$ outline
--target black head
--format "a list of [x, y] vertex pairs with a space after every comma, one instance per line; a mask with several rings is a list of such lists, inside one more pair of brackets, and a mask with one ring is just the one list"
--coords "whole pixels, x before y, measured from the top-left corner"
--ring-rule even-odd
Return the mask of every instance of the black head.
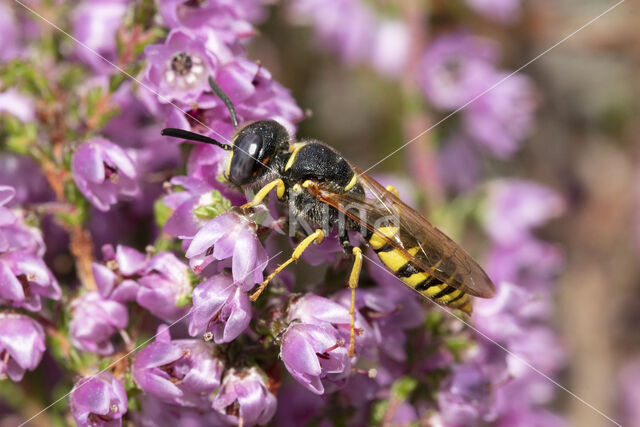
[[290, 136], [285, 128], [275, 120], [263, 120], [248, 124], [239, 131], [234, 139], [232, 151], [227, 170], [227, 179], [232, 183], [239, 186], [245, 185], [253, 182], [269, 171], [270, 163], [278, 153], [288, 150]]

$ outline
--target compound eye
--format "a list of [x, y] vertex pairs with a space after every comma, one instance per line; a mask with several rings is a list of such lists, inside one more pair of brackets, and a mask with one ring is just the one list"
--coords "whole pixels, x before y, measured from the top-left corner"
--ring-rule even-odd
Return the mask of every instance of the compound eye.
[[234, 142], [233, 153], [229, 173], [229, 180], [236, 185], [241, 185], [249, 181], [260, 165], [259, 158], [260, 153], [263, 143], [262, 137], [258, 134], [254, 133], [249, 133], [240, 137]]

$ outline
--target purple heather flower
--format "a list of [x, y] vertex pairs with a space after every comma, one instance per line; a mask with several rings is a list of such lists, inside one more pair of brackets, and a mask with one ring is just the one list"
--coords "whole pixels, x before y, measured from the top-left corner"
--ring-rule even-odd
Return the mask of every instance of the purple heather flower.
[[251, 318], [251, 305], [248, 295], [239, 287], [235, 285], [230, 276], [219, 274], [208, 279], [197, 286], [193, 291], [193, 306], [190, 317], [189, 332], [192, 336], [200, 335], [206, 333], [212, 333], [214, 341], [219, 344], [232, 341], [240, 335], [249, 325]]
[[102, 211], [108, 211], [111, 205], [115, 204], [121, 196], [133, 197], [139, 194], [139, 189], [136, 180], [136, 170], [133, 162], [127, 153], [119, 146], [105, 139], [99, 138], [93, 138], [78, 147], [72, 158], [72, 170], [74, 181], [84, 196], [98, 209]]
[[[406, 335], [404, 331], [415, 328], [421, 325], [424, 319], [424, 311], [413, 295], [380, 286], [372, 289], [358, 290], [356, 294], [356, 307], [358, 314], [356, 318], [356, 328], [360, 328], [360, 335], [356, 337], [356, 344], [360, 343], [363, 354], [373, 358], [387, 357], [394, 361], [401, 362], [406, 361]], [[350, 291], [346, 290], [339, 294], [339, 301], [345, 308], [350, 306]]]
[[461, 107], [483, 91], [488, 87], [488, 79], [494, 77], [494, 65], [498, 55], [497, 48], [488, 40], [465, 34], [452, 34], [439, 37], [432, 42], [422, 58], [420, 73], [420, 84], [430, 102], [437, 108], [445, 110], [451, 110]]
[[479, 182], [482, 166], [468, 139], [460, 135], [456, 135], [443, 143], [439, 148], [437, 155], [438, 157], [437, 168], [440, 181], [445, 187], [458, 191], [464, 191], [470, 189]]
[[0, 253], [11, 251], [18, 251], [36, 254], [40, 256], [44, 254], [45, 248], [41, 232], [37, 229], [25, 225], [20, 217], [5, 206], [11, 202], [16, 193], [15, 189], [11, 186], [0, 185]]
[[530, 365], [543, 372], [548, 375], [554, 375], [563, 367], [566, 362], [566, 357], [564, 345], [561, 340], [549, 327], [541, 326], [530, 326], [525, 333], [513, 338], [509, 344], [509, 349], [513, 354], [507, 357], [510, 372], [513, 377], [520, 377], [530, 374]]
[[190, 259], [190, 266], [197, 273], [201, 272], [208, 264], [215, 260], [223, 260], [232, 257], [232, 272], [234, 282], [245, 290], [249, 290], [254, 284], [263, 281], [262, 273], [268, 262], [268, 257], [255, 232], [253, 224], [244, 216], [234, 212], [226, 212], [211, 220], [196, 233], [186, 253], [186, 257]]
[[185, 190], [170, 193], [163, 198], [163, 203], [173, 211], [163, 228], [164, 232], [172, 236], [182, 239], [186, 249], [191, 240], [200, 229], [210, 220], [223, 210], [232, 206], [221, 195], [226, 194], [232, 197], [239, 205], [245, 199], [237, 193], [221, 189], [198, 177], [184, 176], [178, 176], [171, 179], [170, 183], [181, 187]]
[[159, 11], [167, 25], [172, 28], [188, 28], [192, 30], [202, 30], [213, 31], [217, 36], [228, 44], [233, 45], [240, 39], [252, 36], [256, 32], [247, 19], [260, 17], [261, 13], [258, 9], [260, 6], [259, 1], [251, 0], [240, 1], [236, 0], [209, 0], [201, 1], [179, 0], [165, 0], [159, 4]]
[[375, 40], [376, 17], [372, 10], [364, 2], [349, 0], [341, 0], [329, 3], [319, 0], [300, 0], [291, 3], [291, 17], [300, 23], [308, 23], [312, 24], [319, 40], [319, 44], [331, 51], [338, 53], [342, 60], [348, 63], [354, 63], [367, 60]]
[[250, 426], [267, 424], [276, 413], [277, 400], [267, 387], [263, 375], [255, 368], [240, 371], [233, 369], [226, 373], [222, 385], [213, 402], [213, 408], [220, 413], [228, 423]]
[[111, 245], [104, 245], [102, 250], [105, 261], [104, 265], [96, 262], [92, 263], [92, 269], [98, 291], [103, 298], [123, 302], [135, 300], [139, 289], [139, 284], [137, 281], [147, 264], [146, 255], [134, 249], [123, 245], [118, 245], [115, 251]]
[[9, 89], [0, 93], [0, 113], [5, 112], [13, 115], [24, 122], [28, 122], [34, 120], [35, 116], [35, 106], [33, 100], [14, 89]]
[[536, 290], [548, 288], [554, 284], [553, 280], [560, 271], [564, 261], [563, 253], [558, 246], [532, 238], [525, 238], [518, 242], [508, 245], [496, 245], [491, 248], [487, 256], [486, 267], [491, 278], [496, 282], [505, 281], [517, 284], [525, 289]]
[[12, 212], [0, 206], [0, 253], [11, 251], [18, 251], [35, 254], [40, 256], [44, 255], [45, 249], [42, 232], [38, 229], [28, 226], [24, 224], [22, 218], [20, 218]]
[[380, 73], [391, 76], [398, 76], [404, 69], [409, 55], [410, 39], [409, 31], [405, 23], [399, 20], [389, 20], [379, 23], [376, 27], [376, 32], [371, 61], [374, 68]]
[[445, 383], [438, 394], [438, 406], [445, 425], [460, 426], [477, 424], [483, 422], [491, 422], [495, 417], [493, 405], [495, 396], [492, 390], [491, 379], [482, 371], [481, 367], [473, 365], [459, 365], [454, 367], [452, 375]]
[[41, 307], [41, 297], [57, 300], [61, 298], [61, 290], [56, 279], [40, 257], [24, 252], [8, 252], [0, 256], [0, 303], [6, 304], [16, 307], [22, 307], [32, 311], [39, 311]]
[[80, 379], [73, 388], [69, 398], [69, 402], [72, 414], [77, 424], [82, 427], [107, 426], [113, 427], [122, 425], [122, 417], [127, 411], [128, 400], [127, 395], [123, 386], [113, 375], [107, 372], [102, 372], [97, 375]]
[[224, 425], [217, 412], [211, 410], [180, 406], [174, 404], [168, 403], [149, 394], [142, 394], [139, 399], [142, 407], [142, 411], [136, 411], [131, 414], [133, 420], [133, 424], [146, 427], [173, 426], [220, 426]]
[[138, 352], [132, 364], [132, 373], [133, 379], [142, 390], [166, 402], [192, 407], [207, 408], [210, 404], [207, 395], [213, 392], [219, 387], [224, 364], [220, 359], [214, 356], [214, 345], [203, 341], [187, 339], [177, 340], [171, 340], [167, 326], [160, 326], [156, 341]]
[[309, 425], [312, 420], [320, 414], [326, 403], [322, 397], [316, 394], [310, 393], [297, 382], [285, 382], [278, 391], [278, 398], [281, 403], [277, 409], [274, 420], [274, 425], [286, 427], [291, 427], [301, 425]]
[[[234, 104], [240, 123], [264, 119], [278, 120], [292, 135], [295, 131], [295, 123], [304, 118], [304, 113], [298, 106], [289, 91], [272, 78], [271, 73], [264, 67], [243, 57], [237, 57], [218, 68], [214, 79], [228, 95]], [[229, 119], [229, 114], [226, 108], [216, 96], [209, 94], [201, 96], [198, 104], [201, 109], [194, 114], [199, 121], [207, 124], [209, 128], [199, 129], [206, 133], [210, 133], [210, 128], [214, 130], [213, 136], [218, 138], [232, 135], [234, 130]]]
[[328, 325], [318, 325], [298, 323], [293, 323], [285, 332], [282, 338], [280, 356], [286, 368], [296, 380], [306, 388], [316, 394], [324, 394], [325, 388], [322, 379], [335, 383], [344, 383], [345, 377], [350, 373], [350, 361], [347, 355], [347, 349], [343, 340], [334, 328]]
[[484, 218], [485, 228], [494, 241], [503, 244], [516, 243], [531, 237], [531, 229], [540, 225], [561, 214], [564, 208], [563, 199], [554, 191], [538, 184], [528, 181], [514, 179], [498, 180], [490, 184], [486, 210]]
[[292, 302], [288, 315], [289, 322], [297, 322], [321, 325], [342, 326], [350, 324], [350, 317], [348, 309], [334, 301], [312, 294], [308, 294]]
[[120, 302], [103, 299], [97, 291], [86, 293], [72, 302], [72, 318], [69, 325], [70, 336], [72, 344], [79, 349], [103, 355], [111, 354], [114, 350], [113, 345], [110, 340], [113, 334], [127, 326], [128, 322], [128, 314], [126, 306]]
[[[318, 296], [312, 294], [308, 294], [293, 301], [288, 311], [287, 320], [291, 323], [299, 323], [335, 328], [345, 345], [348, 346], [350, 335], [350, 317], [349, 312], [350, 292], [346, 291], [341, 295], [345, 298], [339, 298], [337, 302]], [[374, 345], [373, 341], [373, 333], [370, 326], [358, 312], [356, 312], [355, 325], [357, 333], [355, 342], [356, 348]]]
[[13, 381], [20, 381], [26, 370], [34, 370], [40, 362], [42, 355], [45, 350], [45, 336], [42, 326], [34, 320], [24, 315], [8, 313], [0, 313], [0, 378], [7, 376]]
[[148, 262], [138, 282], [140, 286], [136, 300], [138, 304], [147, 309], [156, 316], [166, 321], [176, 321], [187, 313], [188, 307], [178, 305], [184, 298], [189, 296], [191, 292], [191, 287], [188, 273], [189, 267], [170, 252], [160, 252], [152, 257]]
[[116, 45], [116, 34], [127, 8], [127, 0], [99, 0], [95, 1], [84, 1], [72, 12], [73, 35], [86, 46], [78, 45], [75, 51], [76, 55], [84, 62], [94, 67], [97, 71], [106, 73], [112, 71], [112, 66], [104, 61], [101, 56], [115, 63], [117, 58]]
[[507, 158], [514, 154], [520, 142], [528, 136], [533, 126], [536, 103], [534, 87], [530, 79], [522, 74], [510, 75], [503, 73], [497, 73], [486, 81], [488, 91], [478, 98], [465, 109], [463, 120], [466, 131], [477, 143], [491, 151], [496, 157]]
[[465, 0], [469, 7], [477, 12], [499, 22], [506, 23], [512, 22], [517, 19], [520, 13], [521, 4], [521, 0]]
[[145, 50], [145, 54], [148, 60], [148, 64], [143, 81], [157, 92], [159, 102], [164, 103], [175, 101], [188, 105], [195, 103], [206, 92], [211, 92], [208, 82], [208, 76], [215, 76], [219, 61], [216, 55], [206, 48], [205, 41], [191, 33], [181, 29], [171, 31], [164, 44], [148, 45]]
[[479, 299], [474, 302], [474, 325], [481, 331], [495, 340], [506, 342], [520, 335], [526, 335], [530, 322], [534, 319], [545, 318], [549, 311], [548, 302], [544, 303], [540, 297], [523, 288], [507, 282], [498, 282], [496, 297], [489, 299]]

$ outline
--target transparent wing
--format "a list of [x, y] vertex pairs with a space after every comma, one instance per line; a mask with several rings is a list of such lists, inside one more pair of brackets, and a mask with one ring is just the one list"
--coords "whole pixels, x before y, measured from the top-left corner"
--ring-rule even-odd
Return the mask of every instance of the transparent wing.
[[321, 201], [332, 206], [372, 232], [378, 240], [390, 245], [403, 253], [418, 270], [428, 272], [443, 282], [474, 296], [489, 298], [495, 294], [495, 287], [484, 271], [468, 253], [414, 210], [408, 206], [392, 193], [388, 191], [372, 178], [368, 176], [352, 165], [353, 169], [358, 175], [358, 183], [363, 187], [365, 194], [363, 198], [336, 192], [323, 183], [310, 182], [307, 188], [312, 195]]

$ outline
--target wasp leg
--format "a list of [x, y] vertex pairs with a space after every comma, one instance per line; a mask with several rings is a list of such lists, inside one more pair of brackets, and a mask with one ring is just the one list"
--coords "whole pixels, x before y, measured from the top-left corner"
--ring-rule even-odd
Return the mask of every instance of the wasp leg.
[[278, 199], [282, 199], [285, 193], [285, 185], [282, 179], [277, 179], [267, 184], [259, 190], [251, 201], [241, 206], [243, 210], [250, 208], [257, 205], [262, 202], [269, 192], [275, 187], [277, 187], [276, 192]]
[[348, 283], [351, 291], [351, 298], [349, 314], [350, 314], [350, 335], [348, 356], [350, 357], [354, 356], [355, 334], [355, 291], [358, 283], [361, 270], [363, 257], [361, 249], [358, 247], [353, 247], [352, 252], [355, 258], [355, 260], [350, 274]]
[[255, 302], [271, 280], [281, 271], [287, 266], [293, 262], [295, 262], [300, 258], [302, 254], [314, 241], [318, 244], [322, 242], [324, 238], [324, 233], [321, 229], [317, 229], [315, 232], [308, 236], [301, 242], [297, 245], [289, 259], [279, 266], [265, 279], [254, 293], [250, 297], [250, 299]]
[[399, 195], [398, 191], [395, 186], [391, 185], [388, 185], [385, 187], [387, 191], [391, 192], [393, 194], [397, 197], [399, 197]]

